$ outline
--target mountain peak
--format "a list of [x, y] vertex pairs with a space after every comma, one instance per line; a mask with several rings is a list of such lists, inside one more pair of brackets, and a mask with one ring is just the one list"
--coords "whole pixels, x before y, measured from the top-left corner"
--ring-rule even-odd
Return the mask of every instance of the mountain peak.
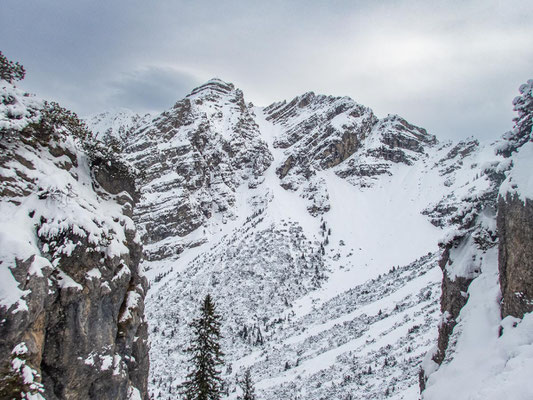
[[218, 78], [212, 78], [205, 83], [195, 88], [191, 92], [187, 97], [192, 97], [199, 94], [209, 93], [216, 92], [222, 94], [228, 94], [235, 90], [235, 86], [232, 83], [226, 82]]

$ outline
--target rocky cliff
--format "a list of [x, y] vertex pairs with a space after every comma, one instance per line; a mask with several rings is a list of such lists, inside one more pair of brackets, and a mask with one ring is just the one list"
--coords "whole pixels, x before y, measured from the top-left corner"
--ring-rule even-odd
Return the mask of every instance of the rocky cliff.
[[533, 311], [533, 199], [528, 198], [524, 201], [517, 197], [509, 194], [504, 197], [500, 197], [498, 212], [498, 229], [500, 241], [499, 246], [499, 272], [502, 295], [502, 318], [510, 315], [521, 319], [525, 314]]
[[[533, 109], [533, 80], [520, 87], [520, 96], [513, 101], [518, 114], [513, 130], [505, 134], [501, 140], [489, 146], [493, 155], [483, 157], [482, 170], [488, 179], [484, 187], [468, 183], [469, 195], [452, 204], [446, 198], [428, 214], [449, 215], [444, 220], [457, 228], [443, 243], [444, 251], [441, 261], [444, 275], [442, 289], [441, 306], [442, 316], [437, 347], [427, 355], [420, 381], [424, 399], [446, 399], [445, 386], [459, 388], [454, 395], [458, 398], [471, 398], [474, 394], [483, 398], [498, 399], [505, 395], [515, 398], [529, 398], [532, 394], [525, 377], [514, 372], [514, 365], [533, 365], [531, 357], [520, 349], [531, 347], [533, 343], [528, 332], [530, 328], [533, 299], [532, 249], [533, 237], [533, 193], [530, 176], [533, 145], [532, 141]], [[474, 152], [477, 145], [465, 146], [463, 151]]]
[[499, 251], [499, 272], [502, 297], [502, 318], [509, 315], [520, 318], [533, 310], [533, 187], [530, 164], [533, 157], [533, 79], [520, 87], [520, 96], [514, 99], [514, 107], [517, 114], [514, 129], [506, 134], [504, 138], [504, 144], [499, 150], [508, 158], [512, 159], [513, 166], [506, 180], [500, 189], [500, 195], [498, 205], [498, 230], [500, 238]]
[[97, 145], [89, 146], [85, 130], [73, 114], [53, 103], [47, 103], [18, 89], [8, 82], [0, 81], [0, 127], [2, 135], [0, 148], [0, 399], [147, 399], [147, 379], [149, 366], [146, 321], [144, 317], [144, 301], [147, 285], [140, 266], [142, 244], [132, 219], [136, 195], [134, 181], [125, 164]]
[[273, 160], [265, 142], [261, 138], [253, 116], [253, 110], [245, 103], [242, 92], [232, 85], [215, 79], [197, 88], [172, 108], [155, 117], [151, 123], [140, 127], [123, 142], [126, 157], [142, 174], [139, 184], [143, 195], [136, 211], [136, 219], [143, 228], [147, 258], [154, 260], [181, 253], [185, 248], [194, 247], [205, 240], [201, 234], [193, 239], [181, 239], [196, 230], [212, 217], [230, 220], [235, 218], [236, 189], [244, 183], [252, 189], [261, 181], [263, 173]]

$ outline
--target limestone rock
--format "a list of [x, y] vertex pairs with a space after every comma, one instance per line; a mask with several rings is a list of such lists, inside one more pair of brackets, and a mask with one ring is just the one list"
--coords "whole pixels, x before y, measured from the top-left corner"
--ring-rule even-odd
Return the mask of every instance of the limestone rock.
[[499, 272], [502, 295], [502, 318], [511, 315], [521, 319], [524, 314], [533, 311], [533, 201], [529, 200], [523, 202], [519, 197], [508, 194], [506, 198], [500, 197], [498, 205], [498, 230], [500, 238], [499, 247]]

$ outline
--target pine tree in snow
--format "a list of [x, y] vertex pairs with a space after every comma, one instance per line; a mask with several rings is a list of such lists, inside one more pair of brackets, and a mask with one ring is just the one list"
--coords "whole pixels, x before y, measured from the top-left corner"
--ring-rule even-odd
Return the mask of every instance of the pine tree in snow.
[[243, 395], [238, 397], [239, 400], [256, 400], [255, 391], [252, 380], [251, 375], [250, 369], [247, 369], [244, 374], [243, 378], [239, 383], [241, 388], [243, 392]]
[[216, 313], [215, 305], [208, 293], [203, 302], [200, 311], [200, 316], [192, 321], [191, 326], [193, 333], [193, 341], [187, 351], [191, 354], [190, 361], [190, 370], [183, 385], [186, 400], [218, 400], [221, 396], [222, 381], [220, 376], [221, 372], [219, 368], [223, 363], [222, 357], [223, 357], [219, 342], [221, 337], [220, 331], [221, 319], [220, 315]]
[[23, 66], [17, 62], [9, 61], [0, 50], [0, 79], [4, 80], [12, 84], [15, 81], [24, 79], [25, 75], [25, 70]]
[[517, 112], [518, 116], [514, 118], [515, 125], [513, 129], [505, 134], [506, 143], [501, 146], [497, 151], [506, 157], [512, 156], [510, 155], [527, 142], [533, 139], [533, 79], [529, 79], [526, 83], [521, 85], [519, 89], [520, 95], [513, 100], [514, 110]]

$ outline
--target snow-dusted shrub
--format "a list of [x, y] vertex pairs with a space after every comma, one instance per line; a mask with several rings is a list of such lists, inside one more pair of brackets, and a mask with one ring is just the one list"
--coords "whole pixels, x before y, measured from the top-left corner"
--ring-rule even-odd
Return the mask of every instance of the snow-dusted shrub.
[[46, 146], [51, 143], [65, 142], [68, 138], [74, 139], [90, 159], [93, 171], [103, 166], [131, 182], [135, 180], [136, 174], [130, 166], [121, 158], [119, 146], [114, 143], [103, 143], [94, 138], [83, 121], [78, 117], [76, 113], [63, 107], [56, 102], [44, 101], [15, 87], [12, 81], [24, 79], [25, 71], [20, 64], [7, 60], [0, 51], [0, 140], [7, 142], [21, 140], [28, 144]]
[[43, 107], [40, 111], [40, 118], [37, 122], [29, 124], [26, 129], [32, 130], [32, 132], [42, 137], [48, 137], [53, 135], [57, 135], [61, 136], [65, 134], [69, 134], [83, 141], [89, 136], [89, 131], [83, 122], [78, 118], [77, 114], [61, 106], [56, 102], [51, 102], [45, 101]]
[[514, 110], [518, 115], [514, 119], [514, 125], [513, 129], [505, 134], [503, 139], [497, 147], [497, 153], [508, 157], [519, 148], [527, 142], [533, 139], [532, 135], [533, 123], [533, 79], [529, 79], [526, 83], [521, 85], [519, 89], [520, 95], [514, 98], [513, 102]]

